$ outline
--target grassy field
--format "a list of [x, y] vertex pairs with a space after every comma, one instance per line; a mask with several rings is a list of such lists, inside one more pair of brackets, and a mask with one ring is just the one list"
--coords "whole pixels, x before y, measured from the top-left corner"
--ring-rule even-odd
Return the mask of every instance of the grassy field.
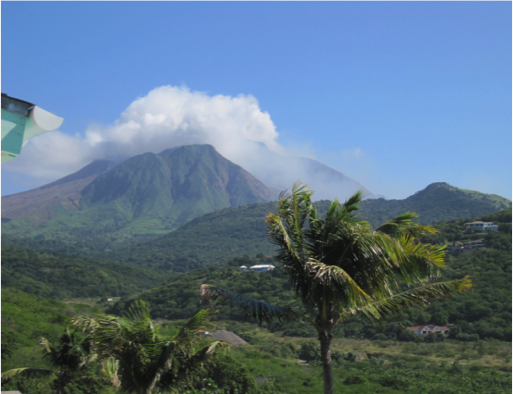
[[[471, 343], [467, 342], [450, 341], [442, 343], [422, 343], [387, 341], [376, 341], [335, 338], [332, 344], [332, 352], [352, 353], [357, 357], [355, 362], [333, 362], [333, 369], [336, 393], [407, 393], [413, 390], [425, 393], [435, 392], [460, 394], [473, 393], [511, 393], [511, 343], [483, 341]], [[297, 352], [303, 344], [310, 341], [317, 344], [315, 339], [283, 337], [279, 334], [271, 334], [249, 323], [228, 323], [219, 322], [217, 328], [230, 330], [236, 333], [251, 344], [232, 348], [230, 354], [248, 369], [262, 392], [277, 393], [319, 393], [323, 391], [322, 369], [319, 363], [305, 363], [298, 359]]]

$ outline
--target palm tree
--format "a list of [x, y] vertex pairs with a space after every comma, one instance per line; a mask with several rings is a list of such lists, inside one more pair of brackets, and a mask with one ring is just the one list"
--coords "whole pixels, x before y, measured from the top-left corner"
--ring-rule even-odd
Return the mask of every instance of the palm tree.
[[77, 319], [75, 323], [83, 328], [91, 339], [94, 351], [102, 362], [102, 370], [114, 386], [124, 393], [145, 394], [161, 392], [178, 388], [190, 387], [209, 355], [213, 353], [217, 346], [226, 346], [217, 342], [210, 343], [198, 351], [195, 346], [209, 324], [210, 310], [202, 310], [186, 323], [177, 335], [171, 339], [164, 338], [152, 323], [148, 306], [141, 300], [132, 305], [125, 316], [99, 315], [95, 318], [84, 317]]
[[56, 376], [55, 387], [58, 394], [64, 393], [65, 387], [71, 380], [76, 372], [85, 369], [96, 357], [90, 351], [90, 345], [88, 340], [82, 336], [75, 330], [71, 330], [66, 326], [64, 334], [60, 337], [57, 345], [54, 345], [45, 338], [41, 338], [40, 343], [43, 350], [43, 359], [50, 365], [54, 367], [57, 371], [41, 368], [20, 368], [14, 369], [4, 372], [1, 376], [2, 380], [7, 380], [17, 375], [24, 376]]
[[430, 280], [439, 276], [444, 265], [445, 247], [422, 244], [418, 238], [421, 234], [437, 232], [432, 227], [415, 224], [412, 220], [418, 216], [410, 211], [387, 222], [375, 230], [371, 229], [368, 223], [359, 219], [356, 215], [362, 200], [362, 192], [357, 192], [342, 204], [335, 200], [330, 206], [324, 219], [320, 218], [311, 201], [312, 192], [297, 182], [290, 195], [281, 193], [276, 214], [269, 213], [266, 218], [269, 236], [272, 242], [278, 246], [277, 259], [283, 264], [284, 270], [307, 314], [300, 314], [243, 297], [213, 286], [203, 288], [204, 297], [211, 299], [227, 299], [261, 321], [274, 318], [287, 319], [299, 316], [314, 327], [317, 332], [321, 348], [325, 394], [333, 394], [333, 382], [330, 347], [335, 326], [349, 316], [359, 313], [373, 319], [380, 319], [415, 305], [425, 304], [434, 299], [447, 296], [456, 291], [463, 291], [471, 286], [470, 278], [438, 283], [429, 283]]

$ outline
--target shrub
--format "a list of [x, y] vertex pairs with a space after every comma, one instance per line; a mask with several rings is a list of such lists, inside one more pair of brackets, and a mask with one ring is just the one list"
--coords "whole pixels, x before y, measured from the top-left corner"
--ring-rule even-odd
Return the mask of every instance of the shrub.
[[301, 345], [301, 346], [298, 352], [298, 358], [307, 362], [311, 362], [320, 361], [321, 357], [320, 350], [320, 345], [313, 342], [306, 342]]
[[348, 377], [342, 382], [346, 385], [349, 385], [362, 384], [366, 383], [366, 379], [363, 377], [357, 375], [353, 375]]

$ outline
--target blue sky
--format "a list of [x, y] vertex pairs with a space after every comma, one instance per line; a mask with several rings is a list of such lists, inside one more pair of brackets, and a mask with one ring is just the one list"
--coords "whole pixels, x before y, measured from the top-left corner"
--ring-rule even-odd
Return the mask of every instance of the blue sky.
[[[405, 198], [433, 182], [446, 182], [461, 188], [497, 194], [511, 199], [512, 181], [511, 2], [101, 2], [2, 2], [2, 92], [32, 102], [65, 119], [59, 131], [52, 136], [43, 135], [31, 140], [19, 157], [2, 165], [2, 196], [42, 185], [78, 169], [90, 159], [105, 157], [108, 145], [118, 153], [124, 149], [118, 131], [135, 119], [147, 119], [137, 111], [151, 112], [161, 104], [192, 103], [185, 113], [191, 124], [213, 116], [216, 127], [201, 126], [210, 133], [252, 123], [253, 140], [270, 141], [283, 151], [312, 157], [356, 180], [375, 193], [391, 198]], [[213, 113], [217, 96], [223, 95], [223, 117]], [[94, 137], [110, 143], [96, 150]], [[151, 144], [155, 144], [160, 129], [154, 129]], [[234, 131], [222, 138], [243, 138]]]

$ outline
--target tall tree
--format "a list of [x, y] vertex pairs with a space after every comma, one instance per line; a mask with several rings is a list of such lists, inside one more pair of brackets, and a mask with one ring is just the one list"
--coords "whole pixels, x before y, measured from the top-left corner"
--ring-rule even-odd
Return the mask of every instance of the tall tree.
[[203, 364], [218, 346], [225, 346], [216, 341], [198, 350], [197, 343], [209, 324], [210, 310], [202, 310], [187, 322], [174, 338], [165, 338], [159, 332], [158, 327], [154, 327], [150, 317], [150, 308], [142, 301], [138, 301], [132, 305], [125, 316], [99, 315], [95, 318], [82, 317], [74, 322], [87, 332], [92, 344], [94, 351], [102, 362], [103, 371], [110, 379], [113, 385], [123, 393], [148, 394], [189, 387], [194, 383], [196, 374], [200, 372]]
[[51, 366], [55, 369], [33, 368], [17, 368], [2, 373], [1, 377], [3, 381], [11, 378], [17, 375], [24, 376], [55, 376], [54, 384], [57, 394], [64, 394], [65, 388], [78, 371], [85, 369], [96, 357], [90, 350], [90, 342], [76, 330], [71, 330], [68, 326], [56, 345], [44, 338], [41, 338], [40, 343], [43, 350], [43, 359]]
[[325, 218], [320, 218], [311, 201], [312, 192], [298, 183], [294, 185], [291, 195], [281, 193], [276, 214], [269, 213], [266, 218], [270, 240], [278, 246], [277, 259], [282, 263], [297, 296], [307, 311], [304, 315], [244, 297], [213, 286], [203, 287], [204, 299], [227, 299], [261, 321], [274, 318], [287, 319], [299, 316], [315, 328], [320, 342], [324, 380], [325, 394], [333, 394], [333, 381], [330, 349], [333, 331], [336, 325], [351, 315], [361, 313], [372, 319], [380, 319], [415, 305], [421, 305], [433, 300], [471, 287], [470, 277], [447, 282], [429, 283], [433, 279], [440, 276], [440, 270], [444, 268], [444, 247], [423, 244], [417, 239], [421, 234], [436, 232], [432, 227], [414, 224], [413, 220], [417, 215], [409, 211], [373, 230], [368, 223], [359, 219], [357, 215], [362, 198], [362, 192], [357, 192], [341, 205], [336, 199], [328, 210]]

